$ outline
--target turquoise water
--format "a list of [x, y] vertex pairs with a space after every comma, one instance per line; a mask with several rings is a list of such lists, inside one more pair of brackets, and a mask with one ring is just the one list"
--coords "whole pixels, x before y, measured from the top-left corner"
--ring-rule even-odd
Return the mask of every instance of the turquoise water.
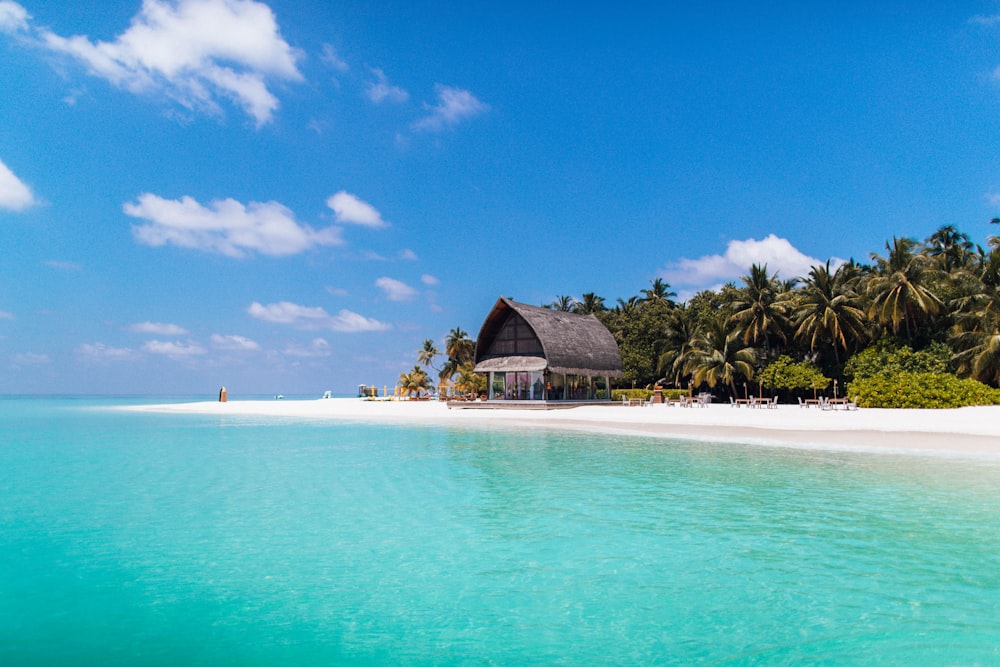
[[0, 399], [0, 665], [333, 665], [918, 664], [923, 665], [1000, 664], [1000, 461], [778, 449], [528, 430], [417, 429], [317, 421], [131, 413], [102, 409], [113, 401]]

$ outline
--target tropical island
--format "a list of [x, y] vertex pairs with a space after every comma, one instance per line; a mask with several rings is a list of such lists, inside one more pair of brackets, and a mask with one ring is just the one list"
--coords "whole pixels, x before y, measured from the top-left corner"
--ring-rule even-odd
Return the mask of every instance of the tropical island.
[[[806, 276], [786, 277], [770, 271], [766, 264], [753, 264], [740, 281], [697, 293], [685, 302], [677, 302], [669, 284], [658, 277], [638, 294], [611, 304], [591, 291], [579, 297], [559, 296], [545, 308], [595, 316], [613, 335], [622, 356], [622, 376], [613, 383], [613, 397], [647, 398], [658, 387], [673, 393], [709, 392], [724, 399], [766, 392], [784, 402], [816, 394], [853, 397], [861, 407], [904, 408], [946, 408], [1000, 403], [1000, 236], [990, 236], [984, 249], [953, 225], [945, 225], [922, 241], [894, 236], [881, 253], [871, 252], [868, 262], [850, 261], [813, 266]], [[399, 377], [397, 394], [418, 396], [435, 389], [474, 396], [487, 390], [487, 378], [474, 370], [475, 343], [462, 328], [452, 328], [441, 351], [433, 340], [425, 340], [413, 368]]]

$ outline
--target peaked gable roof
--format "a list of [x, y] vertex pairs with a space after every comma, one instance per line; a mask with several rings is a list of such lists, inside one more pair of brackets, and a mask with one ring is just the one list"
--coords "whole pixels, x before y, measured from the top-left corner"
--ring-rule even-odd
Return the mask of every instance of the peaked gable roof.
[[[477, 338], [475, 359], [477, 372], [500, 371], [540, 371], [547, 368], [556, 373], [598, 376], [620, 377], [622, 373], [621, 355], [615, 339], [604, 325], [593, 315], [581, 315], [520, 303], [501, 296], [485, 319]], [[512, 313], [519, 315], [529, 326], [541, 344], [543, 355], [509, 355], [489, 354], [495, 339]]]

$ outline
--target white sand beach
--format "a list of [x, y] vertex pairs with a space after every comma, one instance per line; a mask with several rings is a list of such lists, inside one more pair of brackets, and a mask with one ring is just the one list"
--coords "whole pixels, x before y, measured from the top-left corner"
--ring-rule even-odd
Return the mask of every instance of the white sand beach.
[[736, 442], [797, 447], [1000, 456], [1000, 406], [973, 407], [945, 410], [898, 410], [894, 409], [824, 410], [783, 404], [773, 409], [734, 408], [728, 405], [712, 404], [703, 407], [595, 405], [554, 410], [487, 409], [458, 409], [437, 401], [368, 401], [352, 398], [337, 399], [206, 402], [133, 406], [126, 409], [160, 412], [282, 417], [306, 419], [325, 419], [418, 425], [441, 425], [475, 427], [515, 427], [552, 428], [592, 432], [637, 434], [718, 442]]

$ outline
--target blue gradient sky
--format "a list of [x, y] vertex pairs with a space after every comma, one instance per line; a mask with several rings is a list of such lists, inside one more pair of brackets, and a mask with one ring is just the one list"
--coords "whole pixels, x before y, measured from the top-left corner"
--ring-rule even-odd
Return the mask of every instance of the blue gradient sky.
[[81, 3], [0, 1], [0, 393], [212, 393], [225, 383], [235, 398], [242, 394], [349, 392], [360, 382], [390, 384], [411, 365], [424, 338], [440, 341], [456, 325], [474, 335], [498, 294], [537, 304], [585, 292], [626, 299], [662, 276], [683, 296], [736, 279], [756, 260], [788, 279], [829, 258], [866, 258], [894, 234], [923, 239], [941, 225], [955, 224], [981, 244], [991, 232], [989, 219], [1000, 214], [1000, 6], [996, 2], [715, 5], [599, 3], [568, 8], [548, 3], [424, 3], [209, 0]]

